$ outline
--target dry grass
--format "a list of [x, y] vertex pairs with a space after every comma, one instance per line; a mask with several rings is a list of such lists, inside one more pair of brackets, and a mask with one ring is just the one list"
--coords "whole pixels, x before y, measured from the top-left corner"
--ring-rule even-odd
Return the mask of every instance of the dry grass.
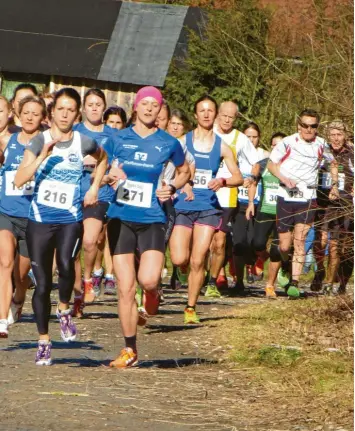
[[228, 359], [234, 367], [245, 369], [269, 391], [271, 396], [280, 396], [298, 403], [305, 409], [307, 404], [311, 412], [324, 419], [335, 418], [344, 423], [351, 424], [353, 419], [353, 298], [348, 296], [345, 297], [312, 299], [305, 301], [277, 301], [263, 305], [252, 306], [238, 311], [234, 319], [220, 322], [222, 327], [223, 340], [230, 348]]

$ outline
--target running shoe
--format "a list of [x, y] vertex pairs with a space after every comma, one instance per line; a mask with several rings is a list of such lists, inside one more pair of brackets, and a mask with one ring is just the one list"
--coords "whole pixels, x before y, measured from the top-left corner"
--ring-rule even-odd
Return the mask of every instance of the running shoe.
[[120, 354], [114, 361], [110, 362], [110, 367], [115, 368], [127, 368], [136, 366], [138, 363], [138, 357], [137, 352], [134, 352], [132, 348], [126, 347], [121, 350]]
[[44, 366], [48, 366], [52, 365], [51, 354], [51, 349], [52, 345], [51, 342], [43, 341], [39, 341], [38, 344], [38, 349], [36, 354], [35, 363], [37, 365]]
[[337, 294], [340, 295], [345, 295], [346, 293], [346, 285], [342, 284], [340, 284], [338, 288], [336, 290]]
[[95, 294], [96, 297], [100, 296], [101, 292], [101, 283], [103, 279], [103, 275], [95, 275], [95, 273], [93, 273], [92, 276], [92, 282], [93, 290]]
[[[286, 288], [286, 287], [290, 282], [290, 273], [288, 269], [286, 268], [286, 264], [285, 266], [281, 267], [278, 272], [277, 279], [279, 284], [282, 288]], [[288, 264], [287, 265], [288, 267]]]
[[271, 299], [277, 299], [277, 297], [274, 286], [270, 286], [270, 285], [265, 287], [265, 294], [266, 298]]
[[325, 269], [323, 268], [318, 271], [316, 271], [315, 275], [310, 287], [310, 290], [314, 292], [318, 292], [322, 290], [322, 285], [325, 275]]
[[186, 307], [184, 311], [184, 324], [199, 324], [200, 322], [200, 320], [197, 314], [195, 309], [190, 307]]
[[300, 291], [297, 285], [293, 283], [290, 283], [287, 289], [287, 296], [291, 299], [298, 299], [300, 296]]
[[238, 296], [245, 296], [245, 286], [243, 282], [244, 281], [236, 281], [233, 287], [233, 292]]
[[105, 295], [109, 295], [111, 296], [116, 295], [117, 292], [117, 288], [116, 284], [115, 279], [111, 279], [105, 278], [104, 283], [104, 293]]
[[214, 298], [220, 298], [221, 296], [221, 294], [218, 289], [216, 285], [212, 283], [210, 283], [206, 285], [206, 288], [205, 297]]
[[84, 292], [84, 302], [87, 303], [92, 303], [95, 299], [96, 295], [94, 290], [93, 283], [91, 280], [87, 281], [86, 280], [82, 280], [82, 289]]
[[83, 300], [83, 295], [79, 295], [81, 296], [76, 296], [74, 297], [74, 301], [72, 315], [73, 317], [82, 318], [83, 316], [83, 310], [85, 306], [85, 304]]
[[228, 282], [227, 278], [223, 275], [219, 275], [217, 279], [216, 284], [218, 289], [227, 289], [228, 287]]
[[59, 320], [60, 324], [61, 336], [63, 340], [63, 341], [68, 342], [73, 341], [76, 339], [77, 331], [75, 323], [73, 322], [70, 309], [64, 311], [60, 311], [57, 307], [56, 315]]
[[138, 320], [137, 322], [138, 326], [145, 326], [149, 316], [147, 312], [143, 306], [141, 306], [137, 308], [138, 312]]
[[158, 311], [160, 300], [159, 292], [155, 289], [156, 290], [148, 291], [143, 291], [143, 305], [147, 312], [150, 316], [156, 315]]
[[332, 295], [334, 293], [333, 288], [333, 284], [331, 283], [324, 283], [322, 287], [322, 291], [324, 295]]
[[252, 273], [254, 281], [260, 281], [263, 279], [264, 273], [263, 271], [264, 267], [264, 259], [263, 259], [260, 257], [258, 257], [255, 264], [252, 267]]
[[8, 323], [7, 319], [0, 319], [0, 338], [8, 338]]
[[18, 321], [21, 318], [23, 306], [24, 305], [23, 303], [19, 304], [16, 304], [12, 299], [8, 315], [8, 325], [11, 325]]
[[252, 269], [251, 265], [246, 265], [247, 275], [247, 283], [249, 284], [253, 284], [255, 280], [254, 279], [254, 275], [252, 273]]
[[181, 268], [179, 267], [177, 267], [177, 279], [180, 281], [181, 285], [187, 285], [188, 281], [188, 273], [186, 272], [187, 273], [182, 272]]

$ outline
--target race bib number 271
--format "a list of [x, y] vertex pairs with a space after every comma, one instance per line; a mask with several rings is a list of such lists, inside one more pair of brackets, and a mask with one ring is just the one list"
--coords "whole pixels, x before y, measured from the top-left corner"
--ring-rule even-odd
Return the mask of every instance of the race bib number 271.
[[117, 201], [124, 204], [138, 207], [149, 208], [151, 207], [153, 184], [151, 183], [145, 183], [136, 181], [126, 180], [118, 186], [117, 193]]

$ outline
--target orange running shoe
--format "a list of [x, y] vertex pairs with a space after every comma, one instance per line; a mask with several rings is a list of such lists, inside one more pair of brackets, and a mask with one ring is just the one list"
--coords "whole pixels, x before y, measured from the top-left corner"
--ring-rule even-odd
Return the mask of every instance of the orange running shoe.
[[74, 302], [72, 315], [73, 317], [82, 318], [83, 316], [83, 310], [85, 306], [84, 300], [83, 299], [83, 295], [79, 295], [81, 296], [75, 296], [74, 298]]
[[83, 280], [82, 283], [84, 294], [84, 302], [87, 303], [92, 303], [96, 297], [94, 289], [92, 280], [86, 281], [87, 280]]
[[138, 361], [138, 357], [137, 352], [134, 352], [132, 348], [126, 347], [121, 350], [120, 354], [114, 361], [110, 362], [110, 367], [115, 368], [124, 368], [133, 367], [137, 365]]
[[274, 286], [268, 285], [265, 288], [265, 294], [267, 298], [272, 299], [277, 299], [277, 297]]
[[160, 303], [160, 298], [158, 290], [154, 290], [150, 291], [143, 291], [143, 304], [144, 308], [148, 314], [148, 315], [152, 316], [157, 314], [159, 305]]

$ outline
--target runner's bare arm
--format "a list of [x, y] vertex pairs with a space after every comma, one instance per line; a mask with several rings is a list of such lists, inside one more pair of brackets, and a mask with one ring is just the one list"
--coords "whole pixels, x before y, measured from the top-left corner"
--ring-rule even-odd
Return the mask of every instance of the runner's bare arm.
[[176, 189], [180, 189], [181, 188], [189, 181], [191, 177], [189, 176], [191, 175], [189, 165], [185, 159], [184, 164], [180, 165], [182, 166], [176, 167], [176, 172], [174, 182]]
[[330, 171], [331, 175], [332, 183], [331, 189], [329, 194], [329, 198], [331, 201], [335, 200], [339, 198], [338, 181], [338, 165], [334, 160], [330, 165]]
[[96, 161], [97, 159], [97, 164], [94, 178], [92, 183], [84, 198], [84, 206], [95, 205], [97, 202], [99, 189], [107, 169], [107, 155], [103, 148], [99, 147], [95, 153], [91, 155]]
[[15, 186], [19, 188], [25, 184], [32, 179], [36, 172], [39, 167], [42, 163], [51, 153], [55, 144], [59, 141], [58, 140], [54, 140], [45, 144], [44, 144], [42, 149], [38, 156], [28, 149], [24, 150], [24, 157], [19, 167], [15, 176], [14, 182]]
[[183, 164], [176, 168], [176, 172], [174, 182], [174, 184], [166, 184], [164, 180], [162, 187], [156, 190], [156, 194], [160, 201], [163, 202], [168, 199], [174, 194], [176, 190], [184, 187], [184, 186], [190, 178], [190, 173], [189, 166], [186, 159]]
[[232, 151], [227, 144], [222, 143], [221, 148], [221, 155], [226, 165], [232, 176], [226, 179], [220, 178], [215, 178], [211, 180], [208, 184], [208, 188], [212, 190], [217, 191], [222, 187], [227, 187], [231, 188], [239, 186], [243, 184], [243, 178], [237, 165]]
[[281, 174], [280, 169], [280, 165], [279, 163], [275, 163], [270, 160], [269, 161], [267, 165], [267, 168], [270, 172], [272, 174], [276, 177], [280, 179], [281, 182], [285, 184], [287, 188], [292, 188], [296, 187], [296, 183], [295, 181], [288, 178]]

